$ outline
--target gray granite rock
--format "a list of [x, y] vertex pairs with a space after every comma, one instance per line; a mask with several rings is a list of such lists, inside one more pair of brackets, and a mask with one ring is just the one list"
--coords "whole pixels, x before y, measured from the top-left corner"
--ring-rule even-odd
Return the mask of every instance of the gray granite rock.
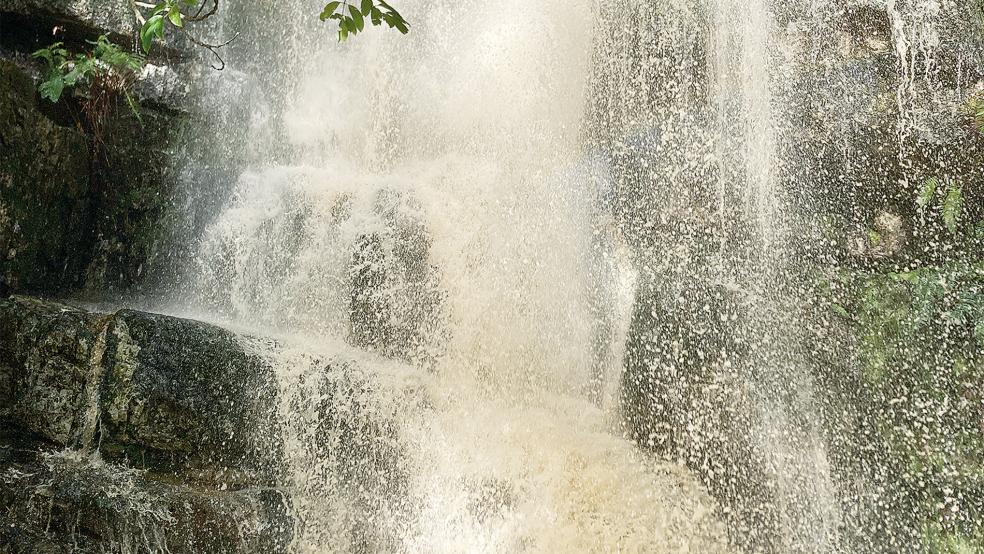
[[99, 451], [109, 459], [128, 459], [142, 467], [230, 486], [268, 482], [275, 478], [282, 455], [275, 419], [277, 391], [271, 367], [255, 355], [245, 353], [234, 334], [205, 323], [127, 310], [111, 314], [91, 313], [61, 304], [22, 297], [0, 301], [0, 388], [0, 417], [17, 427], [36, 434], [60, 446]]

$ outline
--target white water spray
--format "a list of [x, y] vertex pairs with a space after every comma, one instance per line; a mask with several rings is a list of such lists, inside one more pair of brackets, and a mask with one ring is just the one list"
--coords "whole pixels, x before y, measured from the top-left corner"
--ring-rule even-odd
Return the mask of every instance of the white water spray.
[[[448, 2], [405, 9], [414, 31], [407, 37], [371, 34], [340, 46], [314, 39], [314, 50], [278, 52], [292, 63], [287, 90], [272, 132], [251, 135], [277, 137], [288, 142], [288, 164], [261, 159], [243, 173], [226, 208], [208, 230], [199, 251], [195, 294], [221, 318], [285, 336], [289, 346], [263, 350], [280, 372], [290, 479], [298, 525], [295, 547], [300, 552], [368, 550], [447, 552], [723, 551], [727, 546], [710, 499], [681, 467], [649, 462], [615, 431], [610, 412], [628, 311], [606, 300], [630, 297], [624, 264], [597, 261], [618, 259], [597, 204], [605, 179], [585, 160], [580, 142], [595, 9], [593, 2]], [[326, 441], [317, 425], [325, 410], [336, 424]]]

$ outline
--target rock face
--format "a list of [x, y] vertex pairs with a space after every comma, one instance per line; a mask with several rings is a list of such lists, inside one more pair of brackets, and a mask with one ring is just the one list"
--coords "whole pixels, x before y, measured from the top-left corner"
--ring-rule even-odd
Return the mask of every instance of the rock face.
[[36, 19], [44, 17], [50, 18], [53, 23], [76, 25], [121, 35], [132, 35], [138, 28], [128, 0], [0, 0], [0, 12], [7, 12]]
[[5, 397], [0, 415], [19, 427], [64, 447], [94, 448], [112, 459], [128, 458], [156, 471], [183, 472], [224, 468], [220, 474], [202, 476], [230, 484], [273, 478], [269, 468], [282, 458], [274, 429], [276, 389], [270, 367], [259, 358], [245, 353], [232, 333], [199, 322], [126, 310], [110, 315], [89, 313], [67, 306], [14, 296], [0, 305], [0, 347]]
[[71, 127], [58, 125], [40, 111], [33, 82], [25, 73], [8, 61], [0, 59], [0, 199], [0, 276], [13, 288], [51, 288], [63, 285], [75, 285], [86, 264], [77, 254], [87, 249], [88, 230], [93, 223], [89, 192], [90, 182], [88, 143], [83, 134]]
[[14, 435], [7, 428], [0, 431], [0, 502], [5, 508], [0, 517], [0, 551], [12, 554], [100, 553], [105, 552], [240, 553], [285, 552], [292, 533], [289, 503], [280, 491], [273, 489], [222, 491], [176, 483], [151, 472], [140, 471], [108, 462], [94, 461], [77, 453], [56, 450], [45, 443]]
[[83, 552], [99, 552], [126, 541], [148, 541], [176, 552], [264, 552], [282, 550], [290, 535], [289, 500], [275, 487], [283, 456], [276, 419], [277, 391], [270, 366], [255, 355], [245, 353], [234, 334], [199, 322], [126, 310], [111, 314], [93, 314], [65, 305], [19, 297], [0, 302], [0, 497], [8, 508], [0, 516], [0, 550], [19, 552], [61, 552], [77, 541]]
[[[259, 553], [285, 552], [293, 539], [315, 536], [332, 544], [362, 544], [366, 551], [384, 550], [385, 535], [370, 523], [382, 513], [411, 512], [402, 447], [396, 438], [402, 403], [377, 403], [376, 391], [385, 386], [367, 373], [352, 353], [288, 354], [274, 341], [241, 335], [198, 321], [127, 310], [105, 315], [54, 302], [15, 296], [0, 302], [0, 503], [0, 553], [83, 552]], [[338, 516], [324, 506], [346, 506]], [[406, 397], [411, 404], [417, 396], [409, 390]]]
[[[750, 383], [760, 391], [790, 390], [769, 369], [791, 367], [813, 383], [836, 486], [850, 492], [860, 481], [885, 489], [884, 476], [910, 474], [907, 463], [920, 457], [902, 435], [929, 436], [940, 444], [961, 425], [941, 425], [930, 434], [907, 413], [906, 425], [884, 424], [883, 413], [898, 413], [893, 403], [908, 404], [904, 391], [934, 391], [947, 402], [965, 397], [956, 384], [980, 367], [980, 339], [968, 339], [973, 317], [964, 317], [958, 334], [942, 315], [915, 315], [928, 295], [953, 296], [952, 272], [979, 261], [984, 227], [984, 136], [968, 122], [966, 103], [984, 85], [979, 9], [976, 5], [836, 0], [810, 4], [793, 2], [772, 6], [776, 26], [768, 35], [772, 54], [768, 120], [775, 126], [776, 144], [767, 154], [777, 169], [768, 195], [780, 208], [750, 208], [745, 146], [755, 137], [741, 138], [748, 123], [741, 82], [728, 80], [755, 68], [728, 58], [741, 52], [714, 3], [640, 4], [601, 12], [608, 28], [620, 30], [601, 37], [588, 111], [594, 146], [613, 171], [608, 202], [639, 276], [625, 355], [622, 404], [627, 432], [646, 449], [687, 463], [729, 509], [735, 541], [750, 551], [788, 551], [777, 539], [782, 516], [748, 416]], [[842, 548], [857, 551], [898, 551], [933, 538], [925, 529], [938, 524], [912, 505], [937, 506], [921, 499], [956, 490], [961, 498], [977, 498], [949, 460], [925, 472], [936, 480], [933, 493], [909, 482], [875, 500], [859, 529], [891, 529], [880, 533], [857, 533]], [[817, 296], [810, 286], [841, 269], [862, 283], [890, 281], [894, 288], [846, 291], [837, 278], [823, 285], [840, 289], [845, 320], [863, 306], [882, 327], [831, 322], [810, 312]], [[882, 344], [877, 355], [814, 345], [885, 341], [889, 325], [935, 322], [913, 337], [933, 337], [932, 346], [896, 353]], [[974, 536], [968, 551], [979, 551], [983, 533], [976, 508], [960, 507], [959, 514], [936, 531], [941, 542]], [[871, 361], [894, 353], [891, 386], [856, 378]], [[869, 429], [905, 429], [877, 457]], [[947, 350], [941, 337], [956, 336], [954, 355], [923, 371], [928, 352]], [[863, 502], [844, 494], [843, 513], [861, 521], [856, 511]], [[964, 313], [940, 299], [938, 313]], [[981, 421], [967, 425], [977, 445]], [[960, 221], [946, 220], [947, 209], [960, 212]], [[927, 181], [939, 182], [919, 201]], [[780, 230], [776, 242], [762, 236]]]
[[[179, 180], [170, 161], [179, 146], [175, 132], [187, 116], [181, 109], [189, 88], [172, 68], [152, 65], [142, 75], [133, 92], [141, 102], [138, 117], [123, 100], [105, 123], [105, 138], [93, 137], [82, 114], [80, 94], [71, 88], [56, 105], [39, 97], [35, 89], [43, 69], [30, 53], [59, 39], [72, 51], [82, 52], [97, 35], [108, 33], [124, 45], [132, 43], [135, 19], [127, 0], [44, 2], [29, 0], [4, 0], [0, 2], [0, 158], [0, 277], [13, 291], [59, 293], [83, 289], [104, 294], [155, 286], [166, 279], [178, 255], [173, 234], [180, 227], [177, 201]], [[58, 37], [51, 35], [54, 25], [61, 25]]]

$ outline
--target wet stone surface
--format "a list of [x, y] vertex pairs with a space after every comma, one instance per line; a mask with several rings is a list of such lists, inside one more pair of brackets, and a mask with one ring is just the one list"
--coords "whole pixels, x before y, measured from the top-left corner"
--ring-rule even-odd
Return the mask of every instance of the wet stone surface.
[[67, 305], [22, 297], [0, 301], [0, 499], [6, 508], [0, 514], [0, 552], [102, 552], [114, 547], [123, 551], [218, 552], [268, 552], [282, 550], [291, 537], [290, 503], [276, 479], [282, 453], [275, 418], [276, 393], [270, 367], [257, 357], [243, 352], [234, 334], [205, 323], [132, 311], [108, 315], [87, 312]]

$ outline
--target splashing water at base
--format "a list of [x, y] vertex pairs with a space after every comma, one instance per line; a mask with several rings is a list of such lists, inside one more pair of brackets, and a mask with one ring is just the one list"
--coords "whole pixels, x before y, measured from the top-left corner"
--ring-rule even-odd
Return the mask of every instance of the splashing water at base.
[[[545, 397], [539, 405], [521, 407], [495, 397], [478, 400], [466, 391], [451, 391], [443, 380], [401, 364], [342, 347], [322, 353], [308, 341], [296, 346], [250, 345], [278, 366], [283, 393], [284, 434], [287, 438], [291, 496], [299, 528], [293, 547], [299, 552], [401, 551], [406, 552], [595, 552], [616, 550], [630, 552], [728, 552], [725, 529], [714, 513], [714, 503], [681, 465], [650, 462], [629, 443], [613, 435], [602, 411], [580, 399], [565, 396]], [[325, 411], [332, 411], [325, 431]]]

